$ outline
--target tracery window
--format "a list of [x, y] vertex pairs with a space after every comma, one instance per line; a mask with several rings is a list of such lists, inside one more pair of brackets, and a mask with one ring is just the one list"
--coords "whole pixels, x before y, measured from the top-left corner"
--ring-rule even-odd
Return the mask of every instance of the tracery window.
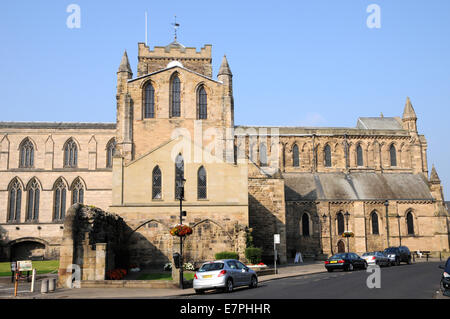
[[77, 145], [73, 139], [69, 139], [66, 143], [64, 149], [64, 167], [69, 168], [77, 168], [78, 150]]
[[37, 221], [39, 218], [39, 209], [40, 195], [40, 191], [38, 182], [34, 179], [30, 182], [30, 183], [28, 187], [27, 194], [28, 197], [27, 204], [26, 221]]
[[65, 183], [60, 179], [55, 183], [54, 190], [54, 211], [53, 220], [56, 221], [60, 221], [64, 220], [66, 207], [66, 194], [67, 192]]
[[173, 117], [180, 117], [181, 114], [180, 109], [180, 82], [179, 78], [176, 73], [172, 78], [171, 81], [170, 101], [171, 105], [171, 112], [170, 116]]
[[84, 188], [82, 183], [79, 178], [74, 182], [74, 183], [72, 187], [72, 205], [78, 203], [83, 204], [84, 202]]
[[198, 113], [198, 119], [207, 119], [207, 96], [206, 89], [205, 91], [203, 84], [199, 89], [197, 95], [197, 101], [198, 107], [197, 105]]
[[27, 138], [21, 143], [20, 148], [20, 160], [19, 167], [22, 168], [32, 168], [34, 165], [34, 146], [32, 142]]
[[10, 184], [9, 193], [8, 217], [7, 218], [8, 222], [20, 222], [21, 204], [22, 194], [22, 190], [20, 182], [16, 179]]
[[144, 118], [154, 118], [155, 116], [155, 101], [154, 97], [155, 91], [151, 83], [150, 82], [145, 86], [144, 93]]
[[203, 166], [199, 168], [198, 173], [198, 199], [206, 199], [207, 197], [207, 177], [205, 168]]
[[153, 169], [152, 176], [152, 199], [161, 199], [162, 197], [162, 174], [160, 169], [159, 166], [157, 166]]
[[330, 167], [332, 166], [331, 153], [331, 147], [327, 144], [324, 149], [324, 161], [325, 167]]
[[300, 158], [299, 157], [299, 149], [297, 145], [295, 144], [293, 147], [292, 153], [293, 159], [293, 166], [295, 167], [299, 167]]

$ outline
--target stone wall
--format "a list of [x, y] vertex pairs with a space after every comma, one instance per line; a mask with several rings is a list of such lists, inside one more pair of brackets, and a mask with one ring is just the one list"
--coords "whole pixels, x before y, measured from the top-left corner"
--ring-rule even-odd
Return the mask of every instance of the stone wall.
[[279, 173], [272, 176], [266, 176], [262, 174], [252, 175], [249, 179], [248, 183], [249, 205], [249, 226], [252, 230], [252, 234], [255, 247], [260, 247], [263, 251], [263, 260], [270, 263], [273, 262], [274, 250], [274, 234], [280, 234], [281, 244], [277, 245], [277, 249], [279, 258], [279, 262], [283, 263], [287, 261], [287, 245], [285, 199], [284, 194], [284, 182]]
[[60, 252], [59, 285], [66, 287], [68, 286], [68, 280], [72, 275], [70, 269], [70, 265], [79, 265], [81, 272], [81, 280], [104, 280], [106, 271], [111, 269], [122, 268], [128, 269], [129, 263], [126, 246], [126, 241], [131, 231], [121, 218], [117, 215], [105, 212], [98, 208], [79, 204], [75, 204], [68, 210], [65, 222], [64, 232]]

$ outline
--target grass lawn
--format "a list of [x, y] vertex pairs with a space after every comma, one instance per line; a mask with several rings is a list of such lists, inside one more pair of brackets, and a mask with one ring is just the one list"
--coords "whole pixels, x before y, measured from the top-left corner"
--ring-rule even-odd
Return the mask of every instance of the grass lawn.
[[[155, 273], [143, 274], [138, 277], [137, 280], [173, 280], [170, 272], [166, 272], [168, 273]], [[183, 275], [184, 275], [184, 279], [188, 281], [191, 280], [193, 280], [195, 272], [184, 272]]]
[[[53, 272], [57, 272], [59, 267], [59, 260], [52, 260], [48, 261], [34, 261], [32, 262], [33, 268], [37, 269], [36, 273], [39, 274], [44, 274]], [[11, 276], [10, 266], [10, 262], [4, 262], [0, 263], [0, 276]]]

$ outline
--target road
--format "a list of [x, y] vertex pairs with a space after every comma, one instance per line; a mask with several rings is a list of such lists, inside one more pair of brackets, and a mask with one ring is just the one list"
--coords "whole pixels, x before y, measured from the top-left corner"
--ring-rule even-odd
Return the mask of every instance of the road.
[[382, 298], [387, 299], [431, 299], [439, 288], [442, 271], [438, 266], [443, 263], [430, 262], [423, 262], [410, 265], [402, 264], [398, 266], [381, 268], [381, 288], [368, 289], [366, 282], [371, 273], [361, 270], [350, 272], [335, 271], [331, 273], [324, 273], [274, 280], [261, 283], [257, 289], [239, 288], [230, 294], [219, 292], [208, 292], [203, 295], [184, 296], [178, 298], [193, 299], [287, 299], [376, 299]]

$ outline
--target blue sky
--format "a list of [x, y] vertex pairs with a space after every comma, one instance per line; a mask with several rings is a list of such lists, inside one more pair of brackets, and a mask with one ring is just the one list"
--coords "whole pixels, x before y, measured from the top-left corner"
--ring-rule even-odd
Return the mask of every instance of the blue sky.
[[[427, 137], [429, 166], [434, 163], [443, 182], [446, 198], [450, 200], [450, 168], [447, 164], [450, 153], [447, 124], [450, 112], [450, 0], [370, 0], [337, 1], [333, 0], [287, 1], [195, 1], [140, 1], [63, 0], [31, 1], [3, 1], [0, 7], [0, 65], [1, 121], [55, 121], [114, 122], [116, 74], [123, 51], [127, 49], [135, 75], [137, 62], [137, 43], [145, 41], [144, 12], [149, 13], [149, 43], [151, 47], [169, 44], [173, 39], [172, 21], [175, 13], [181, 25], [178, 39], [182, 44], [199, 48], [206, 44], [213, 44], [213, 74], [217, 74], [222, 56], [226, 54], [234, 76], [235, 124], [262, 125], [355, 126], [358, 116], [401, 116], [406, 98], [410, 97], [417, 114], [419, 131]], [[67, 6], [73, 3], [81, 7], [81, 29], [70, 29], [66, 27]], [[378, 4], [381, 9], [381, 29], [369, 29], [365, 23], [369, 14], [365, 11], [370, 4]]]

